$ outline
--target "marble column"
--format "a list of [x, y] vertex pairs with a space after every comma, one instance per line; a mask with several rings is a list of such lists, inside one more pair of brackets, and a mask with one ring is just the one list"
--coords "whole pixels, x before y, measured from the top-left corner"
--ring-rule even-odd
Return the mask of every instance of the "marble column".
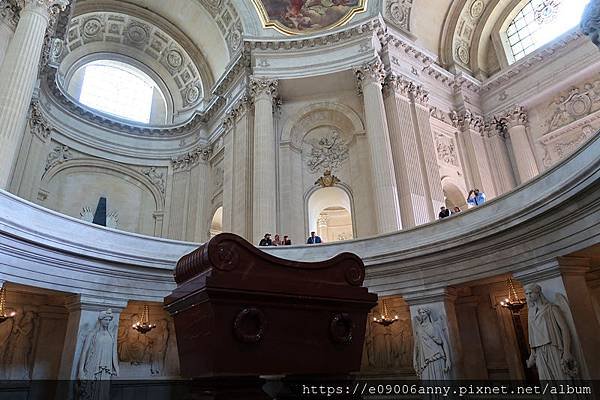
[[19, 19], [19, 11], [16, 2], [6, 2], [0, 11], [0, 66], [5, 58], [6, 51], [13, 36]]
[[252, 135], [253, 121], [251, 113], [252, 107], [250, 96], [245, 95], [236, 102], [224, 119], [223, 124], [225, 133], [224, 138], [224, 158], [223, 162], [224, 168], [223, 199], [223, 230], [237, 234], [250, 241], [253, 241], [252, 223], [251, 219], [252, 197], [251, 187], [252, 179]]
[[64, 342], [59, 371], [58, 379], [63, 380], [72, 380], [77, 379], [80, 360], [84, 342], [87, 336], [94, 328], [97, 325], [99, 313], [108, 309], [112, 309], [113, 319], [109, 328], [116, 340], [118, 336], [118, 328], [120, 313], [127, 305], [127, 301], [120, 301], [105, 299], [94, 298], [83, 295], [77, 295], [70, 298], [66, 306], [69, 312], [67, 326], [67, 330]]
[[485, 125], [483, 118], [472, 114], [469, 110], [452, 113], [452, 118], [453, 126], [458, 129], [458, 142], [460, 151], [464, 158], [466, 183], [468, 189], [478, 189], [484, 192], [489, 200], [496, 196], [496, 189], [492, 180], [490, 164], [488, 159], [483, 136]]
[[600, 348], [600, 322], [596, 316], [592, 301], [592, 295], [586, 280], [586, 273], [590, 270], [591, 259], [582, 257], [559, 257], [542, 265], [512, 274], [518, 280], [525, 286], [532, 284], [538, 284], [542, 289], [542, 293], [549, 302], [558, 306], [564, 316], [571, 331], [571, 354], [578, 363], [581, 379], [600, 379], [600, 359], [597, 355]]
[[446, 375], [446, 379], [450, 380], [463, 378], [463, 372], [462, 349], [455, 306], [455, 302], [457, 297], [454, 289], [450, 288], [443, 288], [441, 289], [435, 289], [404, 295], [403, 297], [409, 306], [412, 320], [413, 336], [416, 342], [419, 333], [418, 318], [428, 318], [431, 322], [435, 330], [439, 331], [444, 336], [445, 342], [449, 345], [447, 350], [443, 344], [443, 350], [449, 358], [449, 369]]
[[13, 38], [6, 52], [5, 58], [0, 69], [0, 188], [7, 189], [19, 146], [23, 136], [27, 115], [38, 73], [41, 52], [44, 42], [44, 38], [51, 14], [56, 6], [65, 8], [68, 4], [68, 0], [24, 0], [24, 6], [20, 13], [20, 19]]
[[372, 180], [372, 188], [374, 197], [376, 220], [378, 233], [387, 233], [401, 229], [401, 221], [397, 187], [388, 127], [384, 105], [382, 90], [385, 74], [383, 64], [377, 60], [354, 69], [358, 82], [359, 88], [363, 96], [367, 136], [370, 152]]
[[277, 226], [277, 176], [276, 153], [276, 140], [274, 127], [273, 106], [274, 101], [277, 97], [278, 81], [273, 79], [251, 77], [249, 87], [251, 96], [254, 100], [254, 132], [253, 155], [253, 194], [252, 198], [253, 210], [252, 220], [253, 230], [252, 240], [254, 244], [258, 243], [265, 233], [275, 234]]
[[510, 139], [519, 179], [520, 184], [527, 182], [539, 174], [539, 172], [532, 147], [529, 141], [528, 135], [526, 127], [527, 123], [527, 114], [523, 107], [517, 107], [507, 113], [504, 118], [507, 124], [508, 132]]
[[386, 113], [389, 130], [390, 142], [395, 168], [395, 176], [398, 189], [398, 194], [402, 226], [403, 230], [432, 221], [431, 215], [433, 212], [430, 200], [426, 195], [425, 183], [426, 179], [422, 172], [419, 156], [415, 125], [412, 116], [412, 92], [415, 84], [400, 75], [390, 74], [386, 79], [384, 88]]

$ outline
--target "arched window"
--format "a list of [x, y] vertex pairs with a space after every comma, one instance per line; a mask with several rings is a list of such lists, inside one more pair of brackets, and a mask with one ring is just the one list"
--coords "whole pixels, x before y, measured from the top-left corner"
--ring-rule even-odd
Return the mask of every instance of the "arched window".
[[571, 29], [578, 25], [586, 5], [591, 0], [529, 0], [507, 24], [504, 33], [505, 44], [508, 61], [512, 64]]
[[166, 102], [163, 94], [154, 80], [141, 70], [129, 64], [113, 60], [97, 60], [84, 65], [74, 74], [69, 86], [69, 93], [78, 99], [81, 104], [106, 114], [131, 121], [147, 124], [164, 124], [166, 115]]

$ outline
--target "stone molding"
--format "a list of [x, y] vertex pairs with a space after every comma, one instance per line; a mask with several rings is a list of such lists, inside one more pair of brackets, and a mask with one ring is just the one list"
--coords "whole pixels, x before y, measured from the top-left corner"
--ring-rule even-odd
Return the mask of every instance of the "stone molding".
[[[418, 293], [431, 292], [430, 299], [439, 299], [435, 292], [463, 283], [517, 271], [535, 271], [539, 266], [556, 258], [565, 249], [577, 251], [596, 243], [600, 235], [600, 226], [591, 218], [600, 208], [597, 174], [600, 170], [600, 137], [597, 137], [558, 166], [499, 198], [444, 222], [444, 230], [436, 224], [428, 224], [406, 231], [315, 248], [307, 246], [280, 247], [266, 250], [269, 254], [289, 259], [322, 260], [345, 251], [352, 251], [362, 257], [368, 267], [366, 283], [370, 290], [382, 295], [397, 294], [414, 298], [424, 298]], [[173, 289], [172, 270], [178, 258], [196, 248], [197, 244], [147, 237], [98, 227], [58, 214], [0, 190], [0, 206], [5, 212], [0, 215], [0, 229], [5, 239], [0, 250], [0, 273], [5, 280], [19, 284], [102, 297], [131, 300], [159, 301]], [[76, 268], [80, 277], [92, 273], [97, 279], [73, 279], [73, 275], [65, 272]], [[38, 220], [35, 231], [26, 225], [29, 217]], [[575, 213], [570, 205], [575, 198], [580, 206]], [[110, 282], [129, 287], [126, 294]], [[495, 257], [489, 258], [490, 252], [495, 252]]]
[[199, 146], [194, 149], [182, 155], [178, 156], [172, 158], [171, 165], [175, 171], [184, 171], [188, 170], [202, 161], [207, 162], [212, 154], [212, 150], [210, 146]]

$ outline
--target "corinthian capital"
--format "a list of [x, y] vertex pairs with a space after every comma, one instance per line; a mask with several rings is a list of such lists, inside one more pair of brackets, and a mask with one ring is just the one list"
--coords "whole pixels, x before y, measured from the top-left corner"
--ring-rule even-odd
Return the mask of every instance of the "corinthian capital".
[[460, 130], [471, 130], [479, 133], [483, 133], [485, 127], [485, 123], [484, 118], [480, 116], [473, 113], [467, 109], [460, 111], [451, 111], [450, 116], [451, 120], [454, 127]]
[[49, 12], [54, 13], [58, 11], [64, 11], [71, 1], [67, 0], [16, 0], [22, 9], [26, 9], [28, 8], [32, 9], [41, 8]]
[[275, 79], [263, 78], [251, 76], [249, 83], [249, 90], [250, 96], [256, 99], [261, 96], [266, 96], [275, 99], [278, 95], [278, 87], [279, 81]]
[[507, 111], [501, 118], [506, 121], [506, 126], [507, 124], [508, 129], [512, 128], [516, 126], [526, 125], [528, 121], [527, 113], [524, 107], [520, 106], [517, 106], [512, 109]]
[[362, 86], [371, 83], [376, 83], [382, 85], [385, 79], [386, 75], [384, 66], [382, 62], [378, 59], [362, 65], [362, 66], [354, 68], [354, 72], [356, 77], [359, 88], [359, 92], [362, 88]]
[[20, 8], [16, 0], [0, 0], [0, 19], [6, 22], [10, 27], [14, 29], [18, 23], [19, 17], [19, 12]]
[[420, 85], [402, 75], [399, 75], [391, 72], [386, 78], [384, 86], [385, 90], [392, 90], [404, 97], [419, 104], [426, 105], [429, 99], [429, 92]]

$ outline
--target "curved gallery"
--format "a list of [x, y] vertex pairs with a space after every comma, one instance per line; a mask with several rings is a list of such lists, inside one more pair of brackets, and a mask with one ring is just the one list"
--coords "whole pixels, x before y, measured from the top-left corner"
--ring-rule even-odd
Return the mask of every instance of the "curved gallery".
[[[600, 53], [576, 27], [512, 61], [500, 43], [506, 24], [536, 2], [448, 2], [433, 10], [413, 2], [373, 1], [362, 10], [346, 5], [312, 23], [310, 7], [279, 21], [267, 2], [262, 12], [246, 4], [176, 1], [167, 9], [161, 2], [78, 2], [67, 25], [62, 19], [45, 66], [20, 79], [31, 87], [0, 78], [1, 87], [26, 95], [0, 100], [0, 142], [16, 156], [3, 158], [0, 197], [0, 280], [5, 287], [6, 309], [15, 315], [0, 326], [1, 379], [64, 379], [77, 377], [78, 353], [90, 324], [109, 308], [120, 372], [117, 379], [178, 378], [180, 374], [174, 323], [162, 307], [162, 300], [176, 287], [171, 274], [176, 261], [219, 232], [233, 232], [254, 243], [267, 231], [290, 235], [293, 243], [302, 243], [312, 229], [326, 240], [319, 246], [298, 245], [264, 249], [271, 254], [291, 260], [318, 261], [348, 250], [360, 256], [366, 265], [365, 285], [381, 299], [368, 321], [391, 315], [397, 320], [389, 326], [368, 322], [361, 373], [376, 376], [427, 377], [414, 369], [412, 356], [419, 331], [417, 315], [445, 322], [452, 365], [450, 376], [474, 379], [531, 379], [522, 357], [529, 347], [519, 341], [511, 313], [500, 304], [508, 296], [525, 297], [525, 284], [538, 283], [549, 302], [565, 298], [576, 360], [583, 378], [598, 377], [594, 332], [599, 320], [598, 247], [598, 77]], [[103, 67], [135, 78], [115, 81], [114, 88], [143, 96], [112, 102], [109, 90], [96, 91], [97, 104], [82, 95], [88, 67]], [[1, 33], [0, 57], [3, 72], [31, 62], [11, 34]], [[466, 194], [475, 187], [486, 193], [487, 203], [467, 210]], [[438, 222], [440, 205], [461, 207], [462, 214]], [[158, 326], [146, 336], [129, 328], [145, 318]], [[19, 101], [22, 113], [9, 120], [3, 110]], [[145, 105], [143, 118], [126, 113], [129, 105]], [[26, 340], [14, 346], [17, 331], [27, 332]], [[191, 28], [203, 20], [206, 36]], [[22, 135], [6, 136], [8, 123]], [[2, 16], [1, 27], [16, 28]], [[520, 317], [527, 335], [526, 311]], [[101, 72], [108, 84], [108, 69]]]

